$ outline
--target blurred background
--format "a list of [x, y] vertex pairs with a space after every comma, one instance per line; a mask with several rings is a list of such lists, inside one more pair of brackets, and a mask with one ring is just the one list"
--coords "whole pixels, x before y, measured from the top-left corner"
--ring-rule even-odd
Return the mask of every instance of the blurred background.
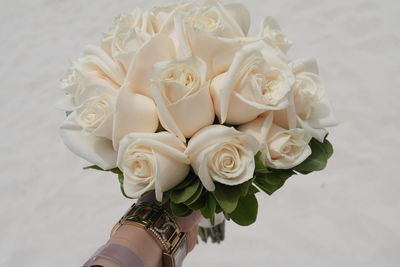
[[[400, 177], [398, 170], [400, 155], [400, 1], [378, 0], [296, 0], [245, 0], [252, 16], [252, 33], [257, 32], [264, 16], [276, 16], [284, 31], [295, 44], [289, 52], [290, 58], [317, 57], [327, 93], [334, 105], [341, 124], [330, 132], [330, 141], [334, 144], [335, 152], [325, 171], [305, 176], [294, 176], [274, 196], [258, 195], [260, 205], [257, 223], [247, 228], [228, 223], [225, 240], [221, 245], [200, 244], [187, 258], [184, 266], [269, 266], [273, 267], [302, 266], [364, 266], [400, 266]], [[60, 76], [69, 67], [69, 62], [79, 56], [85, 44], [98, 44], [103, 33], [117, 14], [129, 11], [137, 6], [146, 8], [171, 2], [163, 0], [117, 0], [60, 0], [10, 1], [0, 0], [1, 61], [0, 66], [0, 237], [0, 266], [80, 266], [108, 237], [110, 229], [132, 202], [121, 195], [117, 178], [111, 174], [81, 169], [88, 163], [73, 155], [63, 144], [58, 133], [58, 127], [65, 117], [64, 112], [56, 110], [55, 103], [63, 96], [58, 84]]]

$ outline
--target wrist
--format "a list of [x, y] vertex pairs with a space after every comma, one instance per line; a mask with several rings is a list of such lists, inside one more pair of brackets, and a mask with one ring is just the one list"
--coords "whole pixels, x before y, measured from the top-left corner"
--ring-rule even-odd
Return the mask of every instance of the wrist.
[[116, 244], [123, 246], [127, 248], [138, 256], [146, 266], [152, 267], [161, 266], [162, 255], [162, 251], [159, 245], [150, 234], [147, 230], [131, 225], [122, 225], [109, 240], [109, 243]]

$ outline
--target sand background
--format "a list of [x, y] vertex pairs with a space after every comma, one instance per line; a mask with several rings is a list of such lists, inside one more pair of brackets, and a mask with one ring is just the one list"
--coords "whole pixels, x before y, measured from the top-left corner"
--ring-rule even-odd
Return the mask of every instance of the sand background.
[[[325, 172], [291, 178], [285, 187], [271, 197], [259, 195], [259, 218], [253, 226], [243, 228], [232, 224], [227, 225], [227, 240], [221, 245], [201, 245], [186, 259], [185, 266], [267, 266], [274, 267], [301, 266], [308, 267], [349, 266], [353, 267], [400, 266], [400, 177], [398, 169], [400, 157], [400, 2], [387, 0], [375, 1], [349, 0], [345, 1], [309, 0], [293, 1], [283, 0], [245, 0], [253, 18], [253, 33], [265, 15], [275, 16], [294, 44], [289, 54], [292, 58], [313, 56], [319, 59], [321, 73], [341, 124], [331, 132], [330, 139], [337, 149]], [[110, 174], [81, 170], [87, 163], [70, 153], [64, 146], [58, 134], [58, 127], [65, 115], [55, 109], [54, 103], [63, 96], [58, 86], [58, 79], [74, 58], [80, 54], [85, 44], [96, 44], [115, 15], [138, 6], [145, 8], [171, 1], [99, 0], [94, 1], [60, 0], [10, 1], [0, 0], [0, 7], [0, 152], [0, 266], [80, 266], [94, 250], [106, 240], [110, 229], [131, 202], [120, 195], [117, 178]]]

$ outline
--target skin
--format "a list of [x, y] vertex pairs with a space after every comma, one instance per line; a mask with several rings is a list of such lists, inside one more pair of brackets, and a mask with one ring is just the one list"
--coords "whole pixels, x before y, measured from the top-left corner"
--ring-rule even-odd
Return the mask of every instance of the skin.
[[[108, 242], [126, 247], [139, 257], [146, 266], [151, 267], [158, 267], [162, 266], [162, 252], [161, 248], [147, 231], [141, 228], [130, 225], [122, 225], [117, 231], [109, 240]], [[197, 243], [197, 226], [201, 217], [200, 211], [197, 211], [186, 217], [176, 217], [175, 219], [183, 232], [187, 233], [187, 247], [189, 252], [192, 251]], [[119, 265], [111, 261], [105, 259], [99, 258], [92, 265], [101, 265], [105, 267], [120, 267]], [[140, 199], [139, 202], [149, 202], [154, 201], [154, 196], [150, 195]]]

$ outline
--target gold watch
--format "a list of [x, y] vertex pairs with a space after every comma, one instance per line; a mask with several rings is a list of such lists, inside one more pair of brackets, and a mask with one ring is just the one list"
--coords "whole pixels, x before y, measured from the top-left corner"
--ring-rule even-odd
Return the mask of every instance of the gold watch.
[[132, 205], [113, 228], [111, 232], [111, 236], [116, 232], [121, 225], [133, 225], [147, 230], [160, 246], [163, 252], [163, 267], [181, 267], [183, 261], [187, 254], [187, 240], [186, 233], [182, 232], [172, 216], [165, 211], [163, 207], [153, 203], [141, 202]]

